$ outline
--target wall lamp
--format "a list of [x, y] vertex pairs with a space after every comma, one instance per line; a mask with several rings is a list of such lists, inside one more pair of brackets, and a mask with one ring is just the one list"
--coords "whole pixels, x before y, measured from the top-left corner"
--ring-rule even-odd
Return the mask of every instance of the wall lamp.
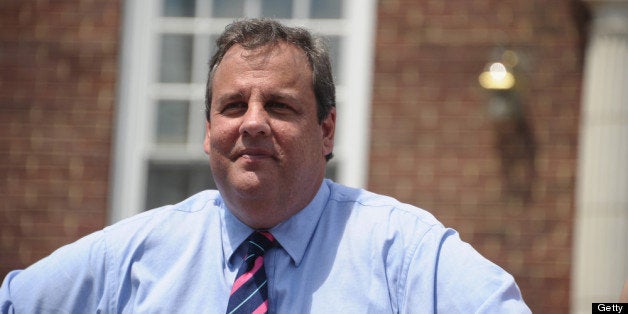
[[517, 54], [511, 50], [502, 50], [499, 57], [488, 63], [479, 75], [478, 80], [481, 87], [487, 91], [488, 97], [488, 113], [491, 119], [495, 133], [495, 145], [499, 155], [505, 195], [511, 198], [515, 198], [525, 203], [532, 199], [531, 189], [535, 174], [535, 162], [536, 148], [534, 136], [530, 126], [523, 113], [523, 107], [518, 93], [520, 86], [515, 70], [519, 60]]
[[488, 63], [480, 74], [478, 80], [481, 87], [488, 91], [490, 96], [488, 106], [488, 111], [491, 118], [495, 120], [516, 119], [521, 116], [521, 110], [517, 93], [515, 89], [516, 88], [517, 78], [514, 70], [518, 63], [518, 56], [513, 50], [506, 50], [501, 53], [499, 57]]
[[479, 78], [479, 82], [482, 87], [488, 90], [507, 90], [513, 88], [515, 84], [515, 78], [511, 70], [508, 69], [504, 63], [500, 62], [493, 62], [487, 66], [486, 70], [480, 74]]

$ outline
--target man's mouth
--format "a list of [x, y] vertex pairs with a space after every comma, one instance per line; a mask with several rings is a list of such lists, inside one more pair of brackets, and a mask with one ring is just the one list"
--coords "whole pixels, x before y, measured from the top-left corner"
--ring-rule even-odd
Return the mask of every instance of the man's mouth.
[[266, 159], [274, 159], [274, 155], [272, 151], [266, 149], [260, 148], [247, 148], [240, 151], [236, 154], [236, 159], [242, 158], [243, 159], [253, 161], [261, 160]]

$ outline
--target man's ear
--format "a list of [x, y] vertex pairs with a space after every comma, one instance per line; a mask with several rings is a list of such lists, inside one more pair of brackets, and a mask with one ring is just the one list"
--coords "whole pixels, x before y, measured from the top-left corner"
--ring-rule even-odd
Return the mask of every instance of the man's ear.
[[327, 156], [333, 152], [334, 140], [335, 129], [336, 113], [336, 109], [332, 107], [327, 116], [322, 120], [321, 124], [323, 139], [323, 156]]
[[203, 145], [204, 150], [207, 155], [209, 155], [210, 151], [211, 144], [210, 143], [210, 123], [208, 119], [206, 122], [206, 128], [205, 132], [206, 132]]

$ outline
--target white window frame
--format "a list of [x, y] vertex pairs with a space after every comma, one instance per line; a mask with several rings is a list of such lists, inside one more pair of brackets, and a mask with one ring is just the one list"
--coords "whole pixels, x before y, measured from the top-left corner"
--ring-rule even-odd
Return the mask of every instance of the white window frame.
[[[196, 162], [207, 159], [202, 150], [202, 142], [184, 147], [186, 154], [172, 154], [173, 150], [163, 149], [157, 153], [152, 145], [154, 108], [153, 101], [167, 94], [185, 93], [192, 104], [202, 101], [204, 93], [204, 84], [180, 86], [176, 84], [161, 84], [156, 88], [153, 78], [157, 75], [158, 68], [157, 63], [159, 51], [157, 35], [166, 28], [170, 33], [182, 24], [167, 22], [175, 18], [163, 18], [159, 17], [161, 1], [149, 0], [126, 0], [123, 7], [122, 41], [119, 67], [120, 71], [114, 132], [109, 210], [108, 221], [112, 223], [131, 216], [144, 210], [148, 165], [148, 161], [162, 158], [170, 162]], [[295, 19], [283, 21], [291, 25], [299, 25], [316, 31], [326, 27], [325, 33], [344, 36], [340, 68], [340, 75], [345, 78], [342, 85], [337, 85], [337, 121], [335, 155], [331, 162], [338, 163], [337, 181], [350, 186], [362, 187], [366, 185], [368, 165], [368, 146], [371, 99], [372, 70], [376, 5], [375, 0], [345, 0], [345, 16], [337, 28], [338, 22], [329, 23], [324, 20]], [[212, 28], [222, 29], [232, 20], [204, 18], [187, 25], [198, 32]], [[301, 1], [295, 1], [295, 11], [307, 10]], [[255, 6], [247, 6], [244, 10], [256, 10]], [[191, 126], [190, 132], [195, 130], [200, 126]], [[179, 152], [183, 147], [175, 147]], [[184, 33], [190, 29], [181, 29]]]

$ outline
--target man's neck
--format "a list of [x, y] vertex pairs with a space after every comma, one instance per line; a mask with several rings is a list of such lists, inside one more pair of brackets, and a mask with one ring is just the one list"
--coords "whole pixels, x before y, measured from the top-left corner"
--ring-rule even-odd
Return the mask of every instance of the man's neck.
[[322, 183], [322, 178], [319, 183], [312, 188], [307, 194], [302, 191], [286, 197], [279, 198], [273, 197], [269, 197], [258, 199], [254, 199], [239, 197], [230, 197], [223, 195], [227, 207], [235, 217], [248, 226], [257, 230], [267, 230], [272, 228], [284, 221], [286, 221], [306, 207], [315, 197]]

